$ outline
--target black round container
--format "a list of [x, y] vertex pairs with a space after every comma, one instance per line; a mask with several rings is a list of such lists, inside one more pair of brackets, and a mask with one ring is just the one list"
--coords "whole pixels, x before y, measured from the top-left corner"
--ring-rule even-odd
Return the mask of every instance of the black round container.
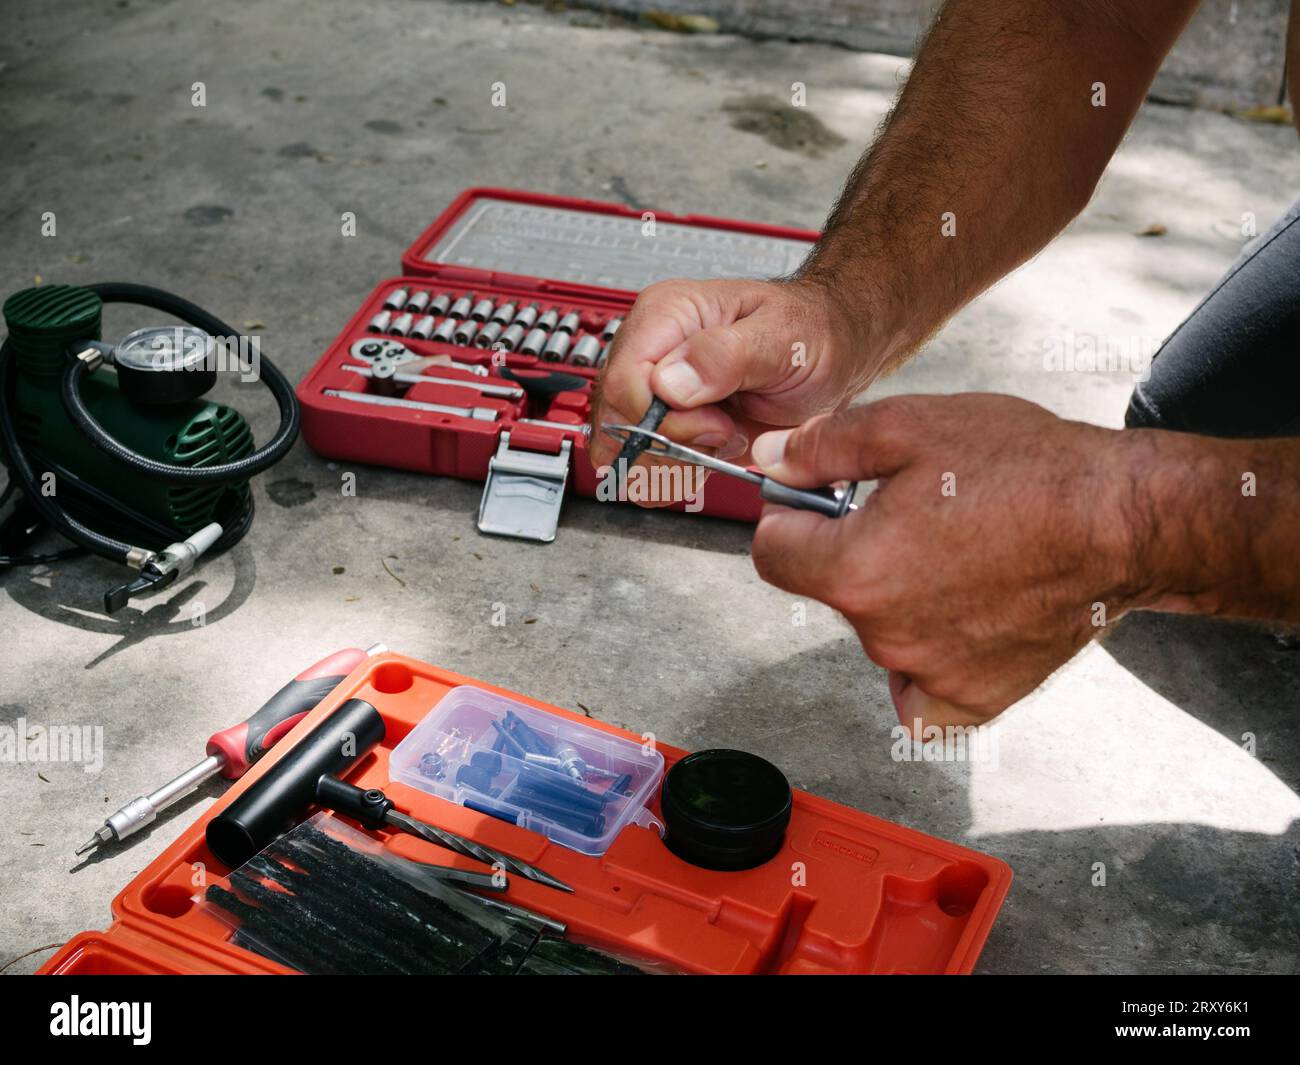
[[741, 751], [718, 749], [695, 752], [680, 760], [667, 772], [662, 789], [661, 808], [666, 829], [665, 844], [679, 857], [692, 864], [714, 870], [734, 871], [752, 868], [770, 860], [780, 850], [792, 809], [792, 792], [786, 777], [776, 766], [757, 756]]

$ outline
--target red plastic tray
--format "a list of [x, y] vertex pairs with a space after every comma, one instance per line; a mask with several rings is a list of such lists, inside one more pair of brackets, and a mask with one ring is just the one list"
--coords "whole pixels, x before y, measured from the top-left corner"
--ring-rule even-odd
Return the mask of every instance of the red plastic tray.
[[[696, 973], [968, 973], [973, 968], [1011, 883], [1011, 869], [1001, 861], [796, 790], [784, 848], [775, 859], [751, 871], [726, 873], [695, 868], [674, 856], [651, 829], [626, 827], [603, 857], [581, 855], [528, 831], [388, 780], [389, 752], [451, 687], [470, 683], [577, 721], [577, 715], [401, 655], [370, 657], [263, 759], [124, 889], [112, 903], [114, 922], [108, 932], [77, 935], [40, 969], [43, 973], [95, 972], [284, 973], [287, 969], [229, 943], [230, 928], [195, 903], [207, 883], [222, 882], [229, 871], [206, 849], [205, 825], [338, 705], [353, 696], [368, 700], [380, 710], [387, 724], [387, 738], [348, 775], [358, 785], [384, 788], [401, 809], [541, 866], [576, 887], [571, 896], [515, 876], [508, 899], [567, 923], [575, 936]], [[374, 833], [395, 855], [454, 864], [467, 860], [404, 834]], [[669, 767], [687, 752], [659, 745]], [[622, 730], [583, 718], [584, 723], [622, 736]]]

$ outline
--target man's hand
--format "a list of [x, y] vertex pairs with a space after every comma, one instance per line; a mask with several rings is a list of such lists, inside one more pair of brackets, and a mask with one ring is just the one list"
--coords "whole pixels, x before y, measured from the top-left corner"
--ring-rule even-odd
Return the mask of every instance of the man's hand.
[[872, 342], [881, 329], [860, 305], [852, 314], [821, 284], [804, 281], [669, 281], [650, 286], [639, 297], [613, 341], [611, 354], [600, 380], [592, 416], [590, 459], [596, 468], [613, 463], [619, 446], [598, 429], [603, 422], [637, 423], [655, 394], [672, 407], [660, 430], [677, 441], [735, 460], [746, 454], [754, 434], [773, 428], [797, 425], [816, 414], [837, 409], [864, 387], [881, 367], [885, 344]]
[[818, 599], [843, 613], [855, 629], [868, 656], [887, 670], [898, 718], [906, 726], [981, 724], [1026, 695], [1146, 592], [1140, 560], [1149, 522], [1139, 480], [1144, 475], [1143, 440], [1156, 435], [1117, 432], [1061, 419], [1030, 403], [998, 394], [892, 398], [812, 421], [794, 432], [768, 434], [755, 442], [754, 458], [768, 475], [803, 488], [843, 480], [881, 480], [863, 508], [836, 521], [805, 512], [769, 507], [759, 525], [751, 551], [762, 578], [795, 594]]

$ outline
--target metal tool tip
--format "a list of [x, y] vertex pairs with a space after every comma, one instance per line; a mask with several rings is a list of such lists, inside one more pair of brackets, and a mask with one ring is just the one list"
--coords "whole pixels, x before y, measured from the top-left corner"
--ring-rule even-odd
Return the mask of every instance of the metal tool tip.
[[114, 835], [112, 830], [106, 825], [100, 827], [89, 840], [75, 851], [76, 856], [80, 856], [89, 851], [107, 842]]
[[574, 893], [574, 888], [568, 884], [540, 870], [534, 869], [536, 874], [535, 879], [549, 887], [568, 893]]
[[672, 444], [669, 439], [658, 432], [635, 425], [616, 423], [602, 423], [601, 430], [615, 439], [626, 442], [638, 438], [646, 443], [653, 442], [664, 444]]

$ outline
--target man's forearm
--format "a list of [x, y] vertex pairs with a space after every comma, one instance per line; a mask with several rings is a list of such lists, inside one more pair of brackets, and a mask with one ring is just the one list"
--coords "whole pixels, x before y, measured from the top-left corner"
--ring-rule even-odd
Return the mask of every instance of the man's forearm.
[[1153, 430], [1125, 432], [1129, 440], [1137, 573], [1145, 586], [1136, 595], [1136, 604], [1158, 610], [1300, 622], [1300, 439], [1232, 440]]
[[887, 366], [907, 356], [967, 301], [1036, 253], [1083, 208], [1143, 99], [1162, 60], [1200, 0], [948, 0], [924, 42], [907, 83], [881, 135], [852, 174], [802, 275], [828, 283], [845, 306], [863, 310], [870, 357]]

